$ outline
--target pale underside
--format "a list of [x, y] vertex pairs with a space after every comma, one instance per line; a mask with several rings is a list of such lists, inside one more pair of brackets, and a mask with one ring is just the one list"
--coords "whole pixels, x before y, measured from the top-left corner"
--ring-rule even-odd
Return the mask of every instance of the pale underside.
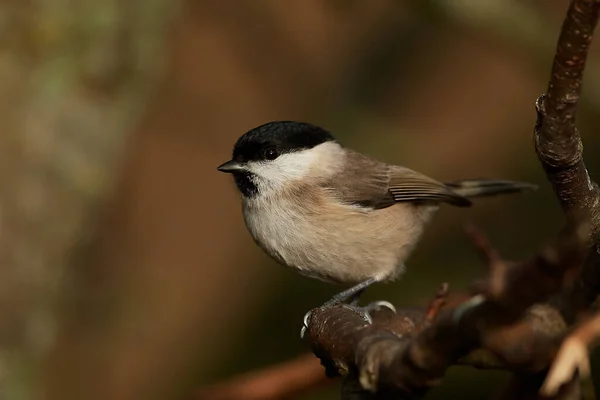
[[301, 274], [322, 280], [341, 283], [357, 283], [373, 277], [380, 281], [391, 280], [398, 277], [404, 270], [404, 262], [414, 248], [420, 238], [426, 223], [437, 208], [433, 206], [417, 206], [410, 203], [399, 203], [383, 209], [376, 210], [340, 203], [330, 203], [326, 206], [319, 200], [320, 196], [309, 195], [303, 196], [301, 191], [299, 195], [304, 205], [302, 209], [282, 208], [280, 202], [263, 199], [258, 201], [246, 202], [244, 206], [244, 216], [248, 227], [257, 244], [281, 263], [298, 270]]

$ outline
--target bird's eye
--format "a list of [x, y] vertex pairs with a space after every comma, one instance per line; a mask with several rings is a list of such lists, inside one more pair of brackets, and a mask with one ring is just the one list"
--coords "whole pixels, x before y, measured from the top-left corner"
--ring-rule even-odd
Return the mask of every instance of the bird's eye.
[[272, 147], [268, 148], [267, 148], [264, 153], [265, 158], [269, 160], [272, 160], [276, 159], [279, 155], [279, 153], [276, 148]]

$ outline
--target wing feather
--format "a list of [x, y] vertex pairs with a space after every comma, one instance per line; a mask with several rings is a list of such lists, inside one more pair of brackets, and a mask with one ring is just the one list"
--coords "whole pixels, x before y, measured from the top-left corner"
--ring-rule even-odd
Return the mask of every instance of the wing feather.
[[396, 166], [380, 162], [357, 152], [349, 151], [347, 154], [346, 165], [343, 172], [337, 175], [332, 179], [325, 182], [325, 186], [341, 200], [348, 203], [376, 209], [386, 208], [398, 202], [445, 202], [460, 206], [468, 206], [472, 204], [469, 200], [455, 192], [449, 187], [442, 183], [417, 172], [404, 167]]

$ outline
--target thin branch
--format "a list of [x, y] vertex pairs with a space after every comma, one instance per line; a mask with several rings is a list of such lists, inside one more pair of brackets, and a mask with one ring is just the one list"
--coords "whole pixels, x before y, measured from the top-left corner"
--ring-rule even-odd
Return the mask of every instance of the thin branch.
[[[583, 75], [592, 39], [600, 14], [600, 0], [573, 0], [567, 12], [558, 42], [548, 89], [536, 102], [537, 118], [534, 134], [536, 152], [567, 218], [575, 219], [588, 218], [591, 236], [589, 256], [572, 291], [556, 299], [558, 304], [573, 317], [591, 305], [600, 291], [600, 188], [590, 177], [583, 159], [583, 146], [576, 125], [576, 114], [581, 92]], [[593, 318], [578, 329], [564, 341], [540, 393], [549, 396], [558, 396], [561, 388], [572, 386], [578, 381], [577, 372], [583, 377], [589, 375], [588, 346], [597, 333], [597, 320]]]
[[536, 101], [537, 119], [534, 134], [536, 152], [549, 180], [564, 211], [568, 218], [586, 218], [591, 222], [592, 244], [596, 251], [591, 251], [578, 283], [570, 296], [561, 300], [566, 310], [574, 315], [579, 309], [584, 309], [592, 303], [600, 291], [600, 256], [597, 251], [600, 247], [600, 190], [597, 184], [591, 180], [583, 160], [582, 153], [583, 147], [580, 136], [575, 124], [577, 108], [579, 104], [583, 74], [590, 46], [600, 11], [600, 0], [572, 0], [560, 33], [547, 93]]
[[252, 400], [281, 400], [290, 399], [305, 392], [324, 385], [332, 381], [326, 377], [318, 360], [311, 354], [306, 354], [289, 361], [260, 370], [242, 375], [210, 387], [200, 390], [193, 398], [197, 400], [235, 400], [239, 399]]
[[448, 283], [443, 283], [441, 286], [432, 302], [430, 303], [426, 312], [426, 316], [425, 317], [427, 322], [432, 322], [435, 318], [439, 314], [441, 310], [447, 303], [449, 292], [449, 287]]
[[566, 215], [581, 211], [590, 216], [594, 233], [598, 233], [600, 225], [599, 187], [591, 181], [584, 164], [582, 154], [583, 145], [575, 124], [575, 118], [581, 90], [583, 74], [592, 37], [600, 11], [600, 0], [573, 0], [571, 4], [561, 30], [547, 93], [539, 98], [535, 105], [538, 113], [534, 136], [536, 151]]

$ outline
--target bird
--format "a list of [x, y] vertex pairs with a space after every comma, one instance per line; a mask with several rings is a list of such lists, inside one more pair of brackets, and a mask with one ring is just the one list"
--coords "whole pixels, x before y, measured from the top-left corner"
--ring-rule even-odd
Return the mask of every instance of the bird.
[[329, 130], [309, 123], [294, 121], [270, 121], [247, 131], [235, 143], [231, 159], [217, 167], [218, 171], [231, 174], [241, 197], [242, 212], [246, 227], [257, 245], [278, 262], [308, 277], [332, 283], [352, 285], [334, 296], [325, 305], [344, 303], [354, 304], [364, 290], [376, 282], [389, 282], [399, 279], [406, 270], [405, 263], [419, 242], [427, 226], [442, 204], [463, 207], [472, 206], [471, 198], [535, 190], [538, 186], [523, 182], [493, 179], [470, 179], [444, 183], [404, 166], [389, 164], [342, 145]]

